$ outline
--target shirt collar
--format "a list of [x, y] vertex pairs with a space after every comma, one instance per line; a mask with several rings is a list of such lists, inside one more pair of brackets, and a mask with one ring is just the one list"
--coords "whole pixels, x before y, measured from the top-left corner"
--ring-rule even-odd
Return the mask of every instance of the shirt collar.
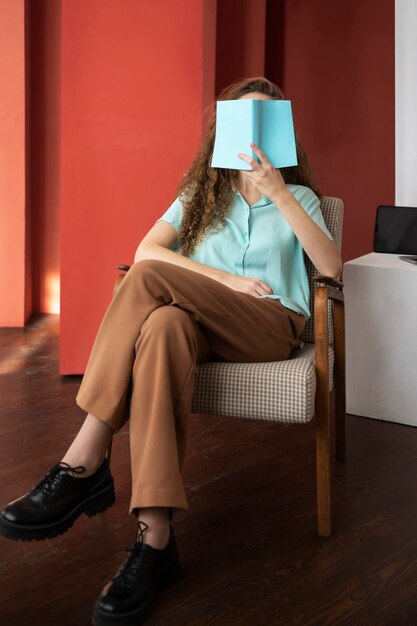
[[[261, 197], [254, 205], [250, 206], [251, 209], [260, 207], [265, 206], [269, 204], [272, 204], [272, 201], [264, 195], [261, 196]], [[247, 204], [242, 195], [233, 184], [232, 188], [236, 196], [237, 197]]]

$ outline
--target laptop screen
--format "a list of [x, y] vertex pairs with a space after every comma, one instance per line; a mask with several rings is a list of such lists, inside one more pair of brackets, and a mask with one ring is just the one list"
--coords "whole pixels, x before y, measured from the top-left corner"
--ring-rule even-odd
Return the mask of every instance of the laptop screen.
[[417, 254], [417, 207], [378, 206], [377, 210], [374, 235], [373, 250], [377, 252], [404, 254]]

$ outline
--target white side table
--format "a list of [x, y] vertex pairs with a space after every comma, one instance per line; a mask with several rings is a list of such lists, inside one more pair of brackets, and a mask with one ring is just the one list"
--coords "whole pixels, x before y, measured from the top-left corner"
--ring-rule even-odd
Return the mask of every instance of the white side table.
[[343, 278], [345, 286], [346, 343], [346, 379], [347, 413], [417, 426], [417, 266], [399, 259], [398, 255], [377, 253], [371, 253], [345, 263]]

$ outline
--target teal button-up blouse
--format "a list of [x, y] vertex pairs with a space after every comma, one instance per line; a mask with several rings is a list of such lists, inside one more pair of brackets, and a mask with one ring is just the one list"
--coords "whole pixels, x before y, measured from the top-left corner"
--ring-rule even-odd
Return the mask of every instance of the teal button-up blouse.
[[[249, 206], [237, 190], [227, 215], [225, 228], [217, 233], [212, 226], [189, 258], [232, 274], [261, 279], [273, 289], [273, 295], [263, 295], [257, 297], [279, 299], [283, 305], [309, 318], [309, 287], [302, 246], [277, 206], [264, 195], [256, 204]], [[319, 199], [311, 189], [303, 185], [288, 184], [287, 187], [308, 214], [333, 242], [332, 237], [326, 226], [321, 212]], [[177, 198], [160, 218], [155, 223], [161, 220], [166, 221], [179, 231], [183, 210], [181, 201]], [[178, 243], [172, 247], [173, 252], [178, 249]]]

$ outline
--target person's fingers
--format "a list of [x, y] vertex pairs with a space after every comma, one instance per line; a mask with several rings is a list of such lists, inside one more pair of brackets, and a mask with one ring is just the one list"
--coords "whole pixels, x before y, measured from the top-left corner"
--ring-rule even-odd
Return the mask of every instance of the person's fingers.
[[268, 159], [264, 153], [256, 144], [252, 143], [250, 145], [255, 153], [259, 158], [261, 161], [263, 165], [271, 165], [271, 164]]
[[260, 295], [266, 295], [265, 291], [269, 294], [273, 295], [273, 291], [270, 286], [260, 279], [256, 279], [255, 289], [259, 294]]
[[271, 287], [267, 284], [260, 280], [260, 283], [268, 292], [269, 293], [273, 294], [273, 291]]
[[246, 162], [251, 165], [254, 171], [259, 170], [260, 170], [261, 166], [260, 165], [256, 160], [251, 157], [247, 155], [242, 153], [237, 153], [238, 157]]
[[251, 170], [241, 170], [244, 177], [251, 181], [252, 183], [256, 184], [258, 177], [254, 176], [253, 175]]

